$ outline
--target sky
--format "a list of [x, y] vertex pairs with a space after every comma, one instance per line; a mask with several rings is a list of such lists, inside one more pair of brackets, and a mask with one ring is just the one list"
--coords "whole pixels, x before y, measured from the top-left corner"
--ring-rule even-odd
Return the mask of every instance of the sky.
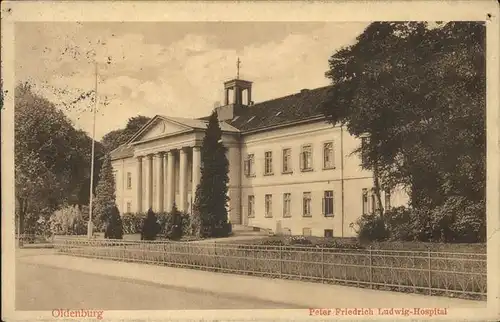
[[355, 38], [367, 27], [368, 23], [360, 22], [139, 22], [21, 22], [15, 26], [16, 82], [30, 82], [38, 93], [46, 97], [64, 111], [76, 127], [92, 133], [92, 113], [89, 99], [76, 100], [80, 95], [95, 89], [95, 67], [92, 61], [97, 60], [99, 105], [96, 121], [96, 139], [100, 140], [109, 131], [124, 127], [130, 117], [141, 115], [153, 117], [158, 114], [176, 117], [200, 117], [209, 115], [215, 103], [223, 101], [223, 82], [235, 78], [237, 58], [241, 61], [240, 78], [253, 82], [252, 99], [255, 103], [295, 93], [305, 88], [314, 88], [328, 85], [329, 81], [324, 75], [328, 68], [328, 58], [339, 49], [355, 42]]

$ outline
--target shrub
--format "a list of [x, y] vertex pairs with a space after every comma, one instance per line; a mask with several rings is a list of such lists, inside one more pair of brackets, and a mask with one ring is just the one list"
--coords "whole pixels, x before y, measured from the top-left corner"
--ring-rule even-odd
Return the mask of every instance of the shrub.
[[433, 241], [448, 242], [476, 242], [485, 240], [486, 225], [485, 220], [486, 215], [484, 202], [475, 203], [461, 196], [448, 197], [443, 204], [433, 209], [430, 220]]
[[429, 211], [426, 209], [414, 209], [401, 206], [402, 207], [397, 207], [387, 211], [384, 216], [390, 240], [407, 241], [428, 241], [432, 235], [429, 220]]
[[115, 239], [122, 239], [123, 237], [123, 226], [120, 214], [119, 213], [118, 209], [116, 206], [112, 207], [110, 212], [110, 216], [106, 224], [105, 234], [104, 238]]
[[452, 229], [455, 233], [456, 237], [456, 241], [461, 242], [473, 243], [478, 242], [486, 242], [486, 211], [484, 202], [475, 203], [469, 202], [464, 208], [457, 211], [455, 221], [452, 225]]
[[87, 227], [86, 222], [84, 219], [84, 215], [78, 206], [74, 205], [75, 206], [66, 206], [56, 211], [50, 216], [49, 223], [50, 231], [52, 234], [67, 235], [78, 235], [85, 234]]
[[156, 215], [151, 208], [148, 211], [146, 219], [143, 222], [143, 226], [141, 232], [141, 240], [155, 240], [158, 233], [160, 232], [161, 228], [159, 223], [158, 223]]
[[[126, 234], [133, 234], [140, 233], [144, 224], [147, 214], [143, 213], [125, 213], [122, 217], [124, 232]], [[159, 225], [159, 230], [158, 235], [166, 237], [170, 236], [172, 232], [173, 224], [173, 217], [170, 212], [160, 212], [156, 214], [157, 222]], [[182, 212], [178, 212], [180, 216], [180, 221], [177, 223], [180, 223], [182, 230], [182, 236], [187, 236], [192, 235], [191, 216], [187, 213]]]
[[182, 238], [183, 232], [183, 224], [181, 214], [178, 210], [175, 204], [174, 204], [170, 213], [170, 219], [171, 217], [169, 228], [168, 226], [167, 234], [168, 238], [174, 240], [178, 240]]
[[284, 241], [285, 245], [311, 245], [312, 243], [311, 241], [303, 236], [287, 236], [289, 237], [285, 237]]
[[146, 216], [146, 214], [141, 212], [142, 213], [126, 213], [122, 215], [122, 219], [123, 227], [124, 234], [135, 234], [141, 232]]
[[383, 241], [388, 239], [389, 235], [384, 218], [380, 215], [371, 213], [362, 215], [357, 221], [358, 228], [358, 238], [361, 242], [372, 241]]
[[232, 224], [230, 223], [223, 223], [214, 226], [212, 232], [212, 237], [225, 237], [229, 236], [232, 232]]

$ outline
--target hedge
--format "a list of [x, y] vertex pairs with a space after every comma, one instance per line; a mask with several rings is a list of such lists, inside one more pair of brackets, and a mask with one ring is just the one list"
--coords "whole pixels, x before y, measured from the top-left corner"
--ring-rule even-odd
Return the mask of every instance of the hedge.
[[[136, 234], [141, 233], [142, 229], [147, 213], [143, 212], [138, 213], [124, 213], [122, 216], [124, 234]], [[170, 213], [166, 212], [156, 213], [157, 218], [160, 225], [160, 232], [158, 235], [166, 237], [170, 235], [172, 231], [173, 221], [173, 217]], [[187, 236], [192, 235], [191, 223], [191, 219], [189, 214], [185, 213], [180, 213], [183, 236]]]

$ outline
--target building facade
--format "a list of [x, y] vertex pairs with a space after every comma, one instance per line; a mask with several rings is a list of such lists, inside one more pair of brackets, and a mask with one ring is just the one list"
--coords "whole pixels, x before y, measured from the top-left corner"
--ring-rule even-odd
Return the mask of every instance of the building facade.
[[[321, 110], [321, 104], [328, 94], [329, 87], [301, 91], [291, 95], [255, 104], [251, 100], [252, 82], [235, 79], [224, 83], [225, 101], [217, 110], [230, 167], [229, 174], [229, 218], [232, 224], [268, 229], [276, 233], [299, 235], [350, 237], [356, 235], [354, 224], [363, 213], [373, 211], [377, 205], [376, 199], [372, 192], [373, 176], [371, 172], [362, 169], [360, 155], [352, 153], [361, 143], [362, 139], [353, 137], [342, 126], [334, 126], [326, 121]], [[117, 203], [121, 213], [134, 212], [144, 212], [151, 207], [154, 211], [170, 211], [174, 203], [182, 211], [191, 212], [196, 187], [200, 179], [201, 152], [200, 148], [208, 122], [208, 117], [197, 119], [176, 118], [157, 115], [126, 143], [110, 153], [115, 174]], [[383, 207], [387, 208], [407, 203], [407, 195], [400, 189], [382, 192]]]

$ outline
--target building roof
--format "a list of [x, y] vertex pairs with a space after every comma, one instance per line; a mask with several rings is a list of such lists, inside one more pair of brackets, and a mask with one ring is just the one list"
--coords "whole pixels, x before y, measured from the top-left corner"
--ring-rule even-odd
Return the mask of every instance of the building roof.
[[[323, 116], [322, 103], [326, 100], [328, 93], [332, 86], [328, 86], [310, 90], [303, 90], [298, 93], [266, 101], [249, 106], [242, 109], [238, 116], [227, 122], [227, 123], [243, 132], [247, 132], [266, 129], [315, 118]], [[208, 120], [209, 116], [198, 119], [201, 120]]]
[[[205, 130], [207, 128], [208, 124], [208, 118], [193, 119], [187, 118], [174, 117], [166, 116], [161, 116], [167, 120], [171, 120], [182, 124], [195, 129], [201, 129]], [[239, 130], [233, 126], [225, 122], [219, 122], [222, 131], [229, 132], [239, 132]]]
[[130, 145], [126, 144], [122, 144], [112, 151], [110, 152], [110, 156], [112, 160], [124, 158], [131, 157], [134, 155], [134, 148]]
[[[294, 94], [258, 103], [251, 106], [247, 106], [240, 110], [238, 115], [231, 120], [220, 122], [221, 130], [227, 132], [250, 132], [269, 129], [275, 127], [284, 126], [302, 121], [314, 120], [323, 117], [322, 104], [328, 97], [329, 91], [333, 86], [327, 86], [310, 90], [306, 89]], [[157, 117], [183, 124], [194, 129], [206, 129], [210, 115], [196, 119], [164, 116], [158, 115]], [[134, 149], [129, 142], [120, 146], [111, 153], [113, 159], [123, 158], [133, 156]], [[147, 123], [136, 135], [137, 135], [151, 123]], [[153, 123], [153, 119], [149, 122]]]

